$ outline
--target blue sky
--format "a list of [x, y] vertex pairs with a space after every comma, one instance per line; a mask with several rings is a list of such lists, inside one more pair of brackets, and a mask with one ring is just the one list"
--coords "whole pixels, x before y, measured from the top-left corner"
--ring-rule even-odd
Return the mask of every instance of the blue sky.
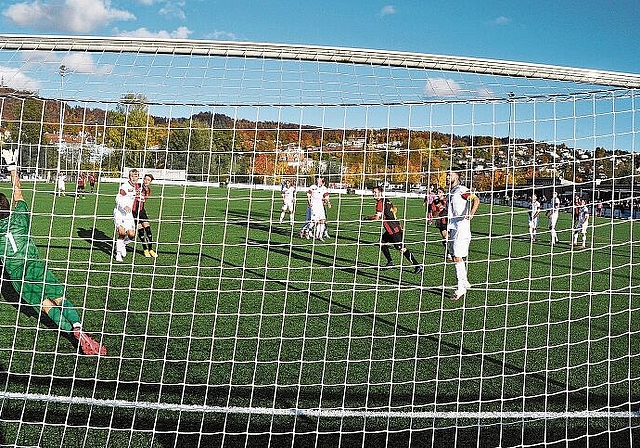
[[314, 2], [293, 1], [201, 0], [36, 0], [15, 1], [0, 0], [2, 33], [163, 37], [284, 43], [369, 48], [510, 60], [628, 72], [640, 74], [640, 10], [636, 0], [595, 0], [477, 1], [469, 0], [447, 1], [361, 1], [329, 0]]
[[[321, 2], [224, 0], [0, 0], [1, 33], [78, 35], [223, 40], [347, 47], [496, 59], [640, 74], [640, 9], [636, 0], [439, 1], [388, 1], [326, 0]], [[165, 104], [247, 104], [246, 95], [261, 95], [261, 104], [274, 104], [266, 95], [281, 93], [286, 85], [288, 95], [300, 92], [298, 66], [286, 73], [276, 60], [270, 70], [259, 60], [239, 61], [253, 68], [241, 73], [225, 65], [218, 67], [218, 78], [211, 63], [187, 62], [191, 76], [181, 76], [181, 63], [174, 61], [153, 61], [156, 72], [145, 72], [145, 64], [156, 57], [136, 55], [136, 69], [114, 54], [93, 55], [81, 52], [64, 54], [33, 53], [24, 61], [8, 52], [0, 55], [0, 74], [5, 85], [39, 92], [45, 98], [117, 100], [129, 92], [141, 93], [159, 108], [152, 111], [159, 116], [177, 116], [179, 111], [166, 109]], [[281, 120], [331, 126], [376, 127], [413, 125], [461, 134], [472, 133], [506, 135], [512, 130], [522, 137], [569, 143], [573, 147], [640, 148], [640, 123], [636, 117], [639, 99], [606, 99], [595, 104], [588, 98], [575, 104], [553, 105], [524, 101], [517, 108], [518, 126], [509, 127], [511, 113], [506, 101], [497, 109], [459, 106], [453, 119], [447, 105], [428, 110], [432, 117], [422, 117], [418, 111], [402, 107], [369, 109], [366, 117], [360, 116], [363, 109], [350, 110], [347, 118], [343, 110], [305, 108], [303, 117], [299, 108], [287, 108], [281, 117], [282, 109], [261, 107], [259, 116], [253, 108], [215, 111], [257, 120]], [[398, 69], [399, 77], [378, 78], [373, 95], [399, 94], [410, 101], [422, 101], [431, 87], [446, 99], [453, 93], [504, 98], [515, 91], [516, 97], [541, 94], [554, 83], [521, 84], [501, 83], [504, 92], [474, 76], [459, 77], [457, 73], [426, 73]], [[341, 81], [345, 74], [334, 67], [321, 73], [329, 88], [314, 88], [305, 77], [305, 94], [319, 94], [324, 98], [290, 98], [291, 103], [349, 104], [353, 101], [389, 102], [388, 98], [361, 97], [364, 92], [357, 86], [343, 97], [331, 98], [332, 86], [351, 85]], [[366, 81], [371, 67], [345, 68], [351, 77], [355, 71]], [[58, 68], [62, 63], [72, 70], [62, 86]], [[276, 74], [275, 78], [260, 75], [251, 82], [244, 76], [259, 72]], [[198, 111], [186, 108], [179, 115], [186, 116]], [[171, 76], [163, 76], [167, 66], [173, 67]], [[224, 90], [217, 87], [220, 80], [228, 85]], [[218, 97], [219, 91], [232, 97]]]

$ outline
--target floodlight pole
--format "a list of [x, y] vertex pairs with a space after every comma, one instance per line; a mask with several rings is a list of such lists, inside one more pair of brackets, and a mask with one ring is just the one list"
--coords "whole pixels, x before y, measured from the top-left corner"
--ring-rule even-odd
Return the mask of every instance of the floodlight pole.
[[64, 78], [68, 72], [68, 68], [62, 63], [59, 68], [59, 72], [61, 83], [60, 98], [59, 102], [60, 112], [59, 133], [58, 138], [58, 147], [57, 170], [57, 174], [59, 177], [61, 166], [62, 148], [63, 134], [64, 112]]

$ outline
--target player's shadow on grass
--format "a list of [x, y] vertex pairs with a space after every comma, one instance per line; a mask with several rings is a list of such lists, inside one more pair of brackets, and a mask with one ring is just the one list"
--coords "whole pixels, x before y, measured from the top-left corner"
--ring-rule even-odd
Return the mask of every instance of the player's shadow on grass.
[[[227, 221], [227, 224], [233, 225], [241, 227], [264, 232], [268, 234], [272, 234], [274, 233], [280, 235], [287, 236], [294, 233], [294, 230], [287, 224], [288, 227], [284, 228], [284, 224], [279, 225], [274, 225], [269, 221], [254, 221], [246, 219], [246, 216], [242, 215], [237, 215], [237, 216], [245, 219], [231, 220]], [[229, 215], [233, 215], [233, 213], [229, 213]]]
[[107, 255], [112, 256], [114, 252], [114, 240], [113, 236], [109, 236], [99, 229], [95, 228], [86, 229], [84, 228], [77, 228], [78, 236], [79, 236], [96, 249], [107, 254]]
[[[334, 254], [329, 254], [322, 251], [323, 245], [316, 250], [313, 245], [283, 245], [279, 246], [275, 245], [269, 245], [263, 241], [250, 239], [246, 242], [261, 248], [269, 248], [267, 250], [287, 257], [291, 259], [302, 261], [309, 265], [312, 263], [321, 263], [328, 267], [333, 267], [337, 270], [357, 276], [369, 278], [378, 282], [382, 281], [391, 284], [395, 285], [399, 284], [401, 280], [406, 280], [406, 277], [400, 278], [382, 274], [402, 267], [398, 266], [391, 268], [382, 267], [378, 265], [369, 264], [364, 266], [353, 266], [353, 259], [350, 259], [338, 257]], [[445, 289], [441, 287], [426, 287], [421, 290], [428, 292], [441, 298], [444, 295]], [[378, 250], [378, 243], [368, 243], [366, 242], [362, 245], [369, 245]], [[335, 266], [336, 262], [344, 263], [344, 266]], [[407, 269], [413, 269], [413, 266], [405, 265]], [[416, 279], [421, 278], [416, 275]]]
[[[482, 353], [468, 349], [454, 342], [448, 342], [435, 334], [422, 334], [417, 328], [400, 324], [393, 317], [387, 318], [376, 313], [355, 308], [350, 304], [339, 303], [316, 292], [302, 288], [297, 288], [290, 283], [286, 286], [290, 292], [307, 293], [309, 297], [327, 303], [329, 307], [348, 313], [375, 320], [376, 324], [387, 325], [396, 335], [405, 334], [409, 336], [416, 335], [427, 339], [436, 346], [449, 350], [453, 353], [459, 353], [470, 356], [481, 356], [483, 365], [493, 365], [499, 372], [524, 374], [522, 366], [505, 362], [502, 356]], [[550, 380], [545, 374], [534, 374], [530, 376], [539, 380], [543, 383], [554, 386], [563, 391], [567, 384], [561, 381]], [[444, 297], [444, 288], [434, 287], [422, 289], [440, 297]], [[264, 273], [255, 271], [256, 277], [271, 281], [280, 281], [277, 279], [265, 278]], [[245, 268], [245, 274], [254, 270]], [[357, 274], [361, 275], [363, 271], [359, 270]], [[391, 279], [397, 283], [398, 279]], [[287, 250], [285, 254], [291, 254]], [[374, 276], [376, 280], [380, 277]], [[296, 405], [292, 402], [292, 407]]]

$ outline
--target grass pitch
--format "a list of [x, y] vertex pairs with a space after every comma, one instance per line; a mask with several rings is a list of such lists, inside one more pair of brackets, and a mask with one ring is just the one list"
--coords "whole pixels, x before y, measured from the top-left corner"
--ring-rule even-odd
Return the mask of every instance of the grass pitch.
[[[600, 218], [591, 221], [587, 250], [571, 247], [571, 214], [562, 214], [558, 223], [562, 243], [552, 248], [543, 228], [535, 244], [528, 239], [526, 211], [483, 203], [471, 226], [474, 234], [468, 266], [472, 287], [464, 301], [452, 302], [448, 299], [455, 281], [453, 265], [445, 262], [436, 228], [426, 226], [421, 198], [394, 198], [403, 215], [407, 245], [425, 265], [425, 273], [416, 276], [394, 250], [395, 269], [380, 269], [379, 223], [361, 221], [360, 216], [373, 214], [373, 198], [348, 195], [333, 198], [334, 207], [328, 211], [331, 237], [322, 242], [296, 238], [300, 224], [279, 224], [280, 200], [277, 192], [241, 189], [156, 186], [148, 206], [160, 258], [146, 259], [136, 244], [122, 264], [112, 258], [114, 184], [101, 184], [97, 195], [54, 197], [49, 184], [23, 185], [33, 212], [32, 233], [51, 269], [67, 284], [67, 295], [83, 312], [84, 327], [107, 345], [108, 357], [79, 356], [77, 348], [46, 321], [9, 298], [0, 305], [0, 367], [4, 394], [48, 395], [50, 401], [4, 398], [1, 411], [0, 442], [7, 445], [80, 446], [290, 445], [386, 442], [391, 446], [486, 441], [507, 446], [601, 433], [628, 435], [629, 420], [542, 420], [517, 417], [526, 412], [628, 411], [637, 408], [640, 345], [636, 332], [640, 319], [640, 233], [635, 222]], [[360, 411], [435, 412], [437, 418], [370, 417]], [[500, 413], [496, 419], [450, 418], [448, 412]], [[350, 417], [305, 415], [303, 410], [354, 411]], [[119, 407], [86, 403], [85, 398], [123, 404]], [[202, 406], [202, 412], [180, 411], [179, 406]], [[304, 200], [298, 200], [297, 221], [303, 218]], [[135, 406], [135, 402], [161, 404], [153, 407]]]

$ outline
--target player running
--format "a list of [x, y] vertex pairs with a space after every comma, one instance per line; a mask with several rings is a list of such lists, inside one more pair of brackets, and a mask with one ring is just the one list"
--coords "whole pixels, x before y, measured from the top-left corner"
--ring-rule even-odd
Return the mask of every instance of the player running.
[[417, 260], [410, 250], [404, 246], [403, 230], [397, 218], [397, 209], [393, 203], [388, 199], [383, 197], [383, 189], [380, 185], [373, 188], [373, 196], [376, 201], [375, 211], [374, 215], [364, 217], [363, 220], [371, 220], [382, 221], [382, 226], [384, 231], [381, 236], [380, 248], [387, 261], [386, 267], [395, 266], [388, 246], [391, 245], [401, 252], [404, 257], [414, 266], [414, 273], [418, 274], [423, 271], [423, 267]]

